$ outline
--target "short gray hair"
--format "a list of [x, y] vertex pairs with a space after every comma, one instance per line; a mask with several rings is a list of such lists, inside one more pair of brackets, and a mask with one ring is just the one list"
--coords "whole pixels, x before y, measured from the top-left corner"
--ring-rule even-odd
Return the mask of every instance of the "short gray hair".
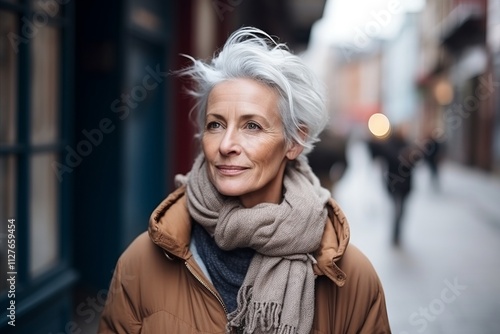
[[[328, 120], [325, 99], [323, 94], [324, 90], [310, 68], [303, 62], [301, 58], [291, 53], [286, 45], [275, 41], [271, 36], [259, 29], [251, 27], [244, 27], [236, 31], [229, 37], [221, 51], [208, 63], [186, 56], [192, 61], [192, 65], [178, 72], [180, 75], [190, 77], [194, 82], [194, 87], [188, 92], [194, 97], [196, 102], [194, 108], [197, 113], [197, 121], [199, 128], [198, 138], [202, 134], [204, 127], [207, 103], [210, 92], [217, 84], [231, 79], [244, 78], [252, 79], [263, 83], [277, 90], [280, 97], [278, 105], [284, 128], [284, 136], [287, 143], [297, 142], [304, 147], [303, 154], [309, 154]], [[308, 133], [303, 141], [302, 137], [304, 132]]]

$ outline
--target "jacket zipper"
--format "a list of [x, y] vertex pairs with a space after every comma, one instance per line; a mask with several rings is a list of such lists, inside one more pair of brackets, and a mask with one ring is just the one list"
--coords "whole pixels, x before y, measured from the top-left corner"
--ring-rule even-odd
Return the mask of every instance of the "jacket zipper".
[[226, 307], [223, 301], [217, 294], [217, 293], [212, 290], [199, 276], [195, 273], [187, 262], [185, 262], [185, 265], [191, 274], [215, 297], [219, 302], [223, 308], [226, 315], [227, 317], [228, 312]]

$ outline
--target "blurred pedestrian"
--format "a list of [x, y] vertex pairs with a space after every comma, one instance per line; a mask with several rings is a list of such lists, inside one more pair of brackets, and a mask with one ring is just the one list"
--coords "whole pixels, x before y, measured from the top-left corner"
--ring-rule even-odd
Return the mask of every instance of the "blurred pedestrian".
[[320, 140], [313, 150], [308, 156], [309, 163], [315, 175], [317, 175], [322, 186], [328, 189], [332, 192], [334, 191], [334, 187], [342, 177], [347, 169], [348, 165], [346, 150], [347, 146], [347, 137], [335, 132], [324, 130], [320, 136]]
[[373, 158], [378, 158], [382, 160], [384, 182], [393, 204], [393, 219], [392, 244], [396, 246], [400, 245], [402, 222], [404, 214], [405, 205], [412, 188], [412, 181], [415, 164], [419, 161], [422, 154], [415, 154], [415, 149], [408, 142], [405, 137], [404, 127], [400, 126], [393, 130], [387, 138], [381, 140], [377, 139], [373, 140], [368, 144]]
[[390, 333], [383, 289], [374, 268], [360, 250], [349, 243], [349, 229], [346, 218], [328, 190], [322, 188], [308, 164], [306, 157], [326, 123], [327, 114], [320, 86], [300, 58], [290, 53], [285, 45], [276, 43], [269, 35], [255, 28], [242, 28], [230, 36], [223, 49], [208, 64], [192, 58], [193, 64], [180, 73], [193, 79], [200, 131], [201, 152], [187, 175], [175, 178], [179, 187], [162, 202], [152, 214], [148, 231], [139, 236], [119, 258], [111, 284], [110, 293], [100, 322], [99, 333], [385, 333]]
[[435, 136], [431, 135], [426, 138], [424, 145], [425, 148], [424, 153], [424, 162], [428, 165], [431, 175], [431, 181], [435, 189], [439, 190], [440, 186], [439, 169], [439, 165], [443, 154], [443, 150], [442, 145], [438, 139]]

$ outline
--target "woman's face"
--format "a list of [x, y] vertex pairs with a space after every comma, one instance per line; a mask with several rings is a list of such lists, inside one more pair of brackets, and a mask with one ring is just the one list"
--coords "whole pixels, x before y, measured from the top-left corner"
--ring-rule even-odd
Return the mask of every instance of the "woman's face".
[[284, 130], [278, 107], [279, 95], [275, 90], [254, 80], [241, 78], [223, 82], [215, 86], [210, 93], [207, 105], [205, 125], [202, 137], [202, 146], [206, 159], [209, 178], [219, 192], [224, 195], [239, 197], [244, 207], [251, 207], [264, 202], [279, 203], [281, 199], [283, 177], [286, 161], [295, 159], [302, 152], [302, 147], [296, 143], [287, 148], [284, 136]]

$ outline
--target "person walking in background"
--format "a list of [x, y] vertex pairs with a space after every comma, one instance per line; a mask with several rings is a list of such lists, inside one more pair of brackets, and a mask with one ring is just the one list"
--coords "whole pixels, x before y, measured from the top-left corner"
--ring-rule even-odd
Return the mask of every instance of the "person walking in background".
[[318, 177], [322, 186], [333, 192], [336, 185], [345, 173], [348, 167], [347, 154], [347, 145], [348, 137], [331, 131], [324, 130], [320, 136], [320, 140], [313, 150], [308, 156], [309, 163], [313, 171]]
[[412, 154], [413, 150], [412, 146], [406, 140], [404, 131], [404, 127], [401, 126], [394, 129], [387, 138], [371, 140], [368, 145], [373, 158], [382, 160], [383, 174], [384, 183], [392, 201], [394, 209], [393, 214], [392, 238], [391, 240], [394, 246], [400, 246], [402, 223], [405, 209], [405, 205], [412, 188], [412, 181], [414, 168], [421, 155]]
[[426, 149], [424, 153], [424, 162], [428, 165], [431, 175], [431, 181], [435, 189], [438, 190], [440, 189], [439, 171], [439, 165], [442, 158], [443, 152], [442, 144], [440, 142], [435, 136], [431, 135], [427, 137], [424, 143]]
[[283, 333], [296, 334], [319, 333], [339, 334], [358, 333], [390, 333], [384, 293], [378, 275], [365, 255], [349, 242], [350, 234], [346, 218], [328, 190], [322, 187], [309, 166], [307, 156], [327, 122], [326, 106], [320, 85], [300, 58], [292, 54], [284, 44], [278, 44], [266, 33], [255, 28], [242, 28], [231, 35], [221, 51], [208, 63], [190, 58], [193, 64], [179, 73], [194, 79], [195, 87], [192, 93], [196, 100], [201, 151], [188, 174], [176, 177], [178, 188], [163, 201], [151, 215], [148, 231], [137, 237], [118, 260], [100, 322], [99, 333], [144, 333]]

